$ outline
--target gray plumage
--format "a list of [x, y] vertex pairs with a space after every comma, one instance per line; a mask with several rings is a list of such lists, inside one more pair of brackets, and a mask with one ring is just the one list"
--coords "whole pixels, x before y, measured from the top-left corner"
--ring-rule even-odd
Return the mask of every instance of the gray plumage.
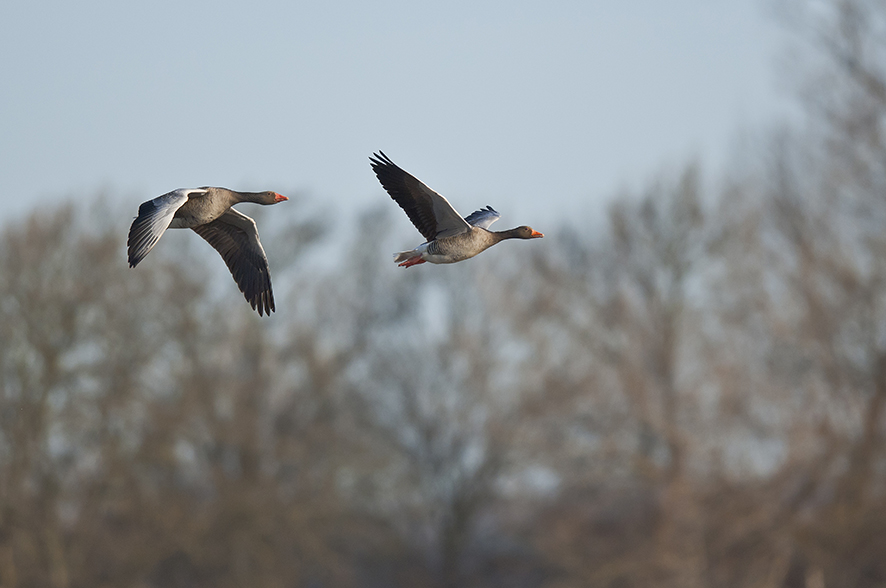
[[500, 218], [500, 214], [490, 206], [474, 212], [463, 219], [446, 199], [397, 165], [381, 151], [370, 158], [371, 166], [381, 184], [391, 197], [404, 211], [415, 226], [427, 241], [415, 249], [395, 254], [394, 261], [405, 267], [427, 262], [436, 263], [453, 263], [470, 258], [501, 241], [512, 238], [529, 239], [543, 237], [543, 234], [525, 226], [498, 232], [489, 231], [488, 227]]
[[194, 189], [178, 189], [141, 204], [138, 215], [131, 225], [127, 244], [130, 267], [135, 267], [151, 251], [167, 228], [190, 228], [216, 249], [221, 255], [239, 288], [253, 309], [262, 315], [275, 311], [268, 261], [260, 241], [256, 225], [253, 219], [230, 207], [239, 202], [250, 202], [266, 205], [288, 200], [277, 192], [241, 192], [215, 187], [203, 187]]

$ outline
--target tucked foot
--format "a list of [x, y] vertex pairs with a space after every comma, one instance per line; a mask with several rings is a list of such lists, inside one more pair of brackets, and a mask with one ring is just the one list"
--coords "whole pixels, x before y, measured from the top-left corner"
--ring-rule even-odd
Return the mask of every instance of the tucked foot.
[[416, 256], [405, 261], [397, 265], [400, 267], [409, 267], [420, 264], [425, 263], [425, 260], [420, 257], [421, 256]]

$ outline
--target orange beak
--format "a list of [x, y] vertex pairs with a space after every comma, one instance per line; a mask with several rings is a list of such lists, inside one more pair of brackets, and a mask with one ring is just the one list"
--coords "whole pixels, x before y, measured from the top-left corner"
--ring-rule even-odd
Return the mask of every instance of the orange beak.
[[278, 202], [286, 201], [289, 199], [288, 198], [278, 193], [275, 193], [276, 198], [275, 199], [275, 203]]
[[541, 238], [545, 236], [540, 232], [533, 230], [530, 236], [530, 238]]

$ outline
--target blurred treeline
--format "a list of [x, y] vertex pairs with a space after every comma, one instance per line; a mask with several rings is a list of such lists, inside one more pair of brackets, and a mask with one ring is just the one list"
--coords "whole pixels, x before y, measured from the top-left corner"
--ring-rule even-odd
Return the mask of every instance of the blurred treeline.
[[126, 267], [124, 240], [132, 210], [103, 216], [84, 204], [37, 212], [0, 233], [0, 587], [609, 587], [873, 587], [886, 585], [886, 96], [886, 7], [878, 1], [816, 3], [794, 20], [812, 58], [805, 60], [803, 122], [748, 141], [721, 178], [710, 180], [692, 164], [617, 199], [606, 222], [576, 219], [537, 243], [508, 243], [458, 266], [398, 270], [389, 253], [415, 241], [402, 213], [379, 191], [380, 208], [362, 214], [349, 246], [330, 247], [328, 226], [301, 201], [266, 212], [261, 227], [275, 277], [279, 313], [261, 320], [245, 304], [216, 254], [193, 234], [173, 230], [135, 271]]

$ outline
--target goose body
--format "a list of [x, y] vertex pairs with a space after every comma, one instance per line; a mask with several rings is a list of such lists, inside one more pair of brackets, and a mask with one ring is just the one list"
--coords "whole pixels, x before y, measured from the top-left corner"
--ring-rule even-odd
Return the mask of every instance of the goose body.
[[260, 315], [269, 314], [275, 310], [268, 263], [254, 220], [231, 207], [235, 204], [245, 202], [269, 205], [289, 199], [275, 192], [240, 192], [215, 186], [175, 190], [141, 204], [137, 216], [131, 226], [127, 243], [129, 265], [134, 268], [150, 251], [168, 228], [191, 228], [220, 253], [239, 288], [249, 303]]
[[501, 217], [490, 205], [463, 218], [444, 197], [398, 166], [380, 150], [370, 158], [371, 166], [382, 186], [404, 211], [415, 226], [428, 241], [414, 249], [395, 254], [394, 261], [404, 268], [426, 262], [441, 264], [458, 262], [473, 257], [501, 241], [514, 238], [525, 239], [542, 238], [543, 234], [525, 226], [505, 231], [491, 231], [487, 228]]

